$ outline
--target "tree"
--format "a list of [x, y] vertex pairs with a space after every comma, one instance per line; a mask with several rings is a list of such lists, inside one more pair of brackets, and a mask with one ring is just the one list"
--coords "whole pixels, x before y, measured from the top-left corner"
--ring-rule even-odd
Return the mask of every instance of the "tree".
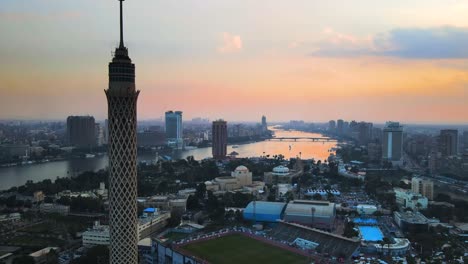
[[232, 198], [233, 200], [233, 207], [237, 207], [242, 208], [246, 207], [251, 200], [252, 202], [252, 195], [248, 194], [246, 194], [239, 192], [235, 192]]
[[69, 196], [61, 196], [60, 199], [57, 200], [57, 203], [60, 204], [70, 206], [71, 204], [71, 200]]
[[22, 255], [22, 256], [15, 258], [12, 263], [15, 264], [35, 264], [34, 258], [30, 256], [26, 255]]
[[288, 203], [292, 200], [294, 200], [294, 196], [292, 192], [290, 191], [289, 191], [285, 194], [286, 202], [288, 202]]
[[202, 199], [205, 197], [206, 190], [206, 186], [205, 183], [201, 183], [199, 184], [198, 184], [196, 188], [196, 192], [195, 194], [197, 198]]
[[267, 201], [273, 202], [271, 201], [276, 201], [276, 194], [275, 196], [274, 192], [270, 192], [270, 193], [267, 197]]
[[107, 246], [96, 246], [90, 249], [89, 249], [87, 253], [83, 256], [78, 259], [71, 262], [71, 264], [89, 264], [93, 263], [100, 264], [108, 264], [109, 262], [109, 250]]
[[[386, 246], [387, 246], [387, 251], [389, 251], [390, 245], [393, 242], [391, 238], [387, 237], [384, 237], [382, 241], [383, 245]], [[382, 251], [383, 253], [383, 249], [384, 249], [382, 246]]]
[[358, 232], [354, 229], [355, 225], [352, 221], [349, 221], [345, 223], [343, 235], [344, 236], [349, 238], [356, 237], [358, 236]]
[[46, 256], [46, 262], [44, 263], [49, 264], [58, 264], [58, 257], [59, 257], [58, 253], [54, 250], [53, 249], [49, 251]]
[[322, 200], [322, 196], [318, 193], [315, 193], [312, 197], [313, 200]]
[[187, 210], [195, 210], [200, 209], [201, 205], [200, 207], [199, 199], [196, 196], [190, 195], [189, 196], [187, 199]]
[[422, 207], [422, 204], [419, 202], [417, 202], [416, 206], [418, 213]]
[[373, 216], [379, 217], [383, 215], [383, 213], [382, 212], [377, 210], [378, 211], [373, 212]]

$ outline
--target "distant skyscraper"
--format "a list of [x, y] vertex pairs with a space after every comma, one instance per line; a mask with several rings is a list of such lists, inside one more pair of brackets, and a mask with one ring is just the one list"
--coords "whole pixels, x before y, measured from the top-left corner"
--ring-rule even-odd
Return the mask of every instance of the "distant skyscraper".
[[368, 144], [371, 140], [372, 139], [373, 123], [361, 122], [358, 125], [358, 139], [359, 143], [364, 145]]
[[384, 160], [395, 162], [399, 162], [401, 160], [402, 156], [403, 131], [403, 129], [398, 122], [387, 122], [387, 123], [383, 131], [383, 142], [382, 155]]
[[468, 131], [464, 131], [463, 134], [463, 150], [464, 148], [463, 152], [465, 153], [468, 153]]
[[349, 126], [350, 126], [349, 122], [345, 121], [343, 125], [343, 134], [346, 135], [349, 133]]
[[367, 146], [368, 153], [368, 157], [371, 162], [377, 162], [381, 160], [382, 154], [382, 148], [381, 144], [377, 143], [369, 143]]
[[438, 171], [440, 163], [439, 160], [440, 157], [439, 156], [440, 152], [431, 151], [428, 157], [428, 166], [430, 174], [434, 174]]
[[268, 128], [267, 125], [267, 121], [266, 116], [263, 115], [262, 118], [262, 131], [263, 133], [267, 132]]
[[453, 156], [458, 154], [458, 130], [454, 129], [444, 129], [446, 130], [441, 130], [439, 140], [440, 153], [441, 152], [443, 156]]
[[109, 126], [108, 119], [106, 119], [104, 123], [103, 134], [103, 144], [107, 145], [109, 142]]
[[66, 132], [67, 136], [67, 142], [71, 145], [75, 146], [79, 148], [88, 148], [92, 147], [96, 145], [96, 126], [94, 117], [90, 116], [69, 116], [67, 119], [67, 128]]
[[166, 140], [167, 139], [169, 145], [178, 149], [184, 148], [183, 147], [183, 133], [182, 116], [182, 112], [180, 111], [167, 111], [165, 114]]
[[212, 123], [212, 150], [213, 158], [218, 159], [223, 159], [226, 157], [227, 151], [227, 122], [222, 120], [217, 120]]
[[161, 146], [166, 144], [166, 140], [165, 133], [160, 131], [146, 130], [145, 131], [139, 132], [137, 134], [137, 143], [139, 147], [148, 147]]
[[339, 135], [343, 135], [344, 131], [344, 121], [342, 119], [338, 119], [340, 120], [337, 120], [337, 124], [336, 131]]
[[333, 132], [337, 131], [336, 130], [336, 124], [335, 120], [330, 120], [328, 124], [328, 131]]
[[135, 67], [128, 55], [128, 51], [123, 42], [123, 15], [122, 0], [120, 0], [120, 45], [115, 51], [114, 57], [109, 64], [109, 88], [105, 91], [108, 102], [109, 157], [109, 214], [110, 236], [110, 264], [136, 264], [138, 260], [138, 252], [137, 248], [138, 238], [137, 207], [137, 151], [136, 136], [137, 114], [137, 100], [139, 93], [135, 87]]
[[373, 127], [372, 130], [372, 141], [381, 143], [382, 141], [383, 134], [383, 130], [380, 128]]
[[103, 144], [104, 137], [104, 133], [103, 129], [99, 123], [95, 123], [95, 141], [97, 146], [102, 146]]

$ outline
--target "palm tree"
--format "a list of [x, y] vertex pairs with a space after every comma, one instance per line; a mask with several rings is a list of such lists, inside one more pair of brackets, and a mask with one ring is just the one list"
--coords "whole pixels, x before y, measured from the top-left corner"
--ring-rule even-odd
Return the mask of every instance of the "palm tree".
[[382, 258], [384, 251], [384, 249], [383, 251], [385, 243], [384, 240], [380, 240], [379, 243], [381, 247], [380, 257], [381, 256]]
[[389, 250], [390, 246], [391, 242], [392, 244], [392, 239], [388, 237], [384, 237], [383, 240], [384, 245], [387, 245], [387, 249], [389, 256], [390, 254]]
[[418, 213], [421, 208], [422, 206], [422, 204], [418, 202], [416, 205], [416, 206]]

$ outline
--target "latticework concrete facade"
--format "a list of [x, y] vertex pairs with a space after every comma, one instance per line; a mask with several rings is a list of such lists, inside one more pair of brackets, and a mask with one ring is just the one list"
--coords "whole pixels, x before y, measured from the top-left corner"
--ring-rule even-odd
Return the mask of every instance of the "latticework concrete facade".
[[128, 55], [128, 50], [123, 45], [122, 0], [119, 0], [121, 13], [121, 33], [120, 46], [116, 49], [114, 57], [109, 66], [109, 88], [105, 91], [108, 103], [109, 149], [109, 196], [110, 264], [138, 264], [138, 251], [137, 247], [138, 239], [137, 196], [137, 144], [136, 139], [137, 111], [137, 101], [139, 92], [135, 88], [135, 67]]

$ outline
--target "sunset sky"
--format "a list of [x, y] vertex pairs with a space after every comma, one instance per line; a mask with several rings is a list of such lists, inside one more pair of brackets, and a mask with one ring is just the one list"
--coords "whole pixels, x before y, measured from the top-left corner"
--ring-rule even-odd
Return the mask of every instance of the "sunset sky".
[[[322, 121], [341, 118], [379, 122], [389, 120], [424, 123], [468, 123], [468, 0], [326, 0], [267, 0], [126, 0], [125, 5], [125, 43], [136, 66], [137, 88], [141, 90], [138, 116], [140, 120], [158, 118], [167, 110], [182, 110], [186, 119], [194, 117], [221, 118], [230, 121], [255, 121], [265, 114], [269, 120], [278, 121], [301, 119], [308, 121]], [[111, 53], [118, 44], [118, 0], [2, 0], [0, 6], [0, 118], [43, 119], [63, 119], [69, 115], [90, 114], [101, 120], [107, 116], [107, 105], [103, 90], [107, 88], [108, 63], [111, 59]]]

